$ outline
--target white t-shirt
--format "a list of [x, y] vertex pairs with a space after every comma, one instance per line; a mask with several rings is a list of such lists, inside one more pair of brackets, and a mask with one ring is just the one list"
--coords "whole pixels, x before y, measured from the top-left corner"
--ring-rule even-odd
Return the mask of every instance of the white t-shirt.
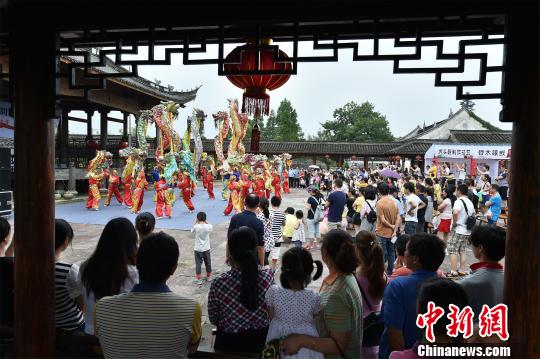
[[213, 227], [211, 224], [203, 223], [198, 223], [193, 226], [191, 230], [192, 233], [195, 233], [195, 241], [194, 250], [198, 252], [204, 252], [210, 250], [210, 239], [209, 234], [213, 231]]
[[[78, 283], [81, 289], [82, 295], [84, 300], [85, 308], [84, 316], [85, 320], [85, 333], [90, 335], [94, 335], [94, 313], [96, 301], [95, 297], [93, 292], [88, 293], [86, 287], [82, 283], [81, 276], [84, 269], [84, 263], [79, 272], [78, 279]], [[119, 294], [130, 292], [134, 285], [139, 283], [139, 277], [137, 268], [133, 265], [128, 265], [127, 267], [129, 276], [124, 282], [120, 289]]]
[[443, 202], [446, 206], [445, 207], [442, 211], [440, 215], [440, 219], [452, 219], [453, 212], [452, 211], [451, 199], [449, 198], [447, 198], [443, 200]]
[[[417, 214], [418, 210], [418, 206], [420, 202], [420, 199], [416, 194], [412, 193], [406, 197], [406, 204], [405, 221], [418, 222]], [[413, 211], [413, 216], [409, 215], [409, 212], [413, 206], [416, 206], [414, 210]]]
[[471, 230], [466, 229], [466, 221], [468, 216], [464, 206], [463, 207], [463, 202], [465, 202], [469, 215], [474, 215], [474, 207], [472, 202], [466, 196], [462, 196], [457, 199], [454, 204], [453, 210], [458, 212], [458, 216], [456, 224], [455, 233], [463, 235], [471, 235]]

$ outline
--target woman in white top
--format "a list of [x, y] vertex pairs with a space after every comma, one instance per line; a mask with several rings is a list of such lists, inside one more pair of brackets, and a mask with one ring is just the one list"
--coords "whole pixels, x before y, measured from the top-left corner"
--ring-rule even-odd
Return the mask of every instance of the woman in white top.
[[453, 215], [452, 208], [453, 208], [451, 200], [451, 194], [445, 189], [443, 192], [443, 199], [442, 203], [438, 206], [437, 210], [439, 214], [440, 218], [440, 223], [438, 227], [438, 236], [446, 242], [448, 238], [448, 234], [450, 233], [452, 221], [452, 213]]
[[90, 258], [81, 265], [78, 279], [85, 305], [85, 332], [94, 336], [94, 325], [93, 320], [95, 303], [103, 297], [129, 292], [139, 280], [135, 262], [137, 250], [137, 233], [132, 223], [127, 218], [115, 218], [108, 222], [103, 231], [96, 247]]
[[365, 200], [360, 211], [361, 224], [359, 230], [359, 231], [363, 231], [374, 232], [375, 228], [376, 220], [373, 222], [369, 222], [368, 215], [372, 209], [374, 212], [376, 209], [376, 193], [372, 186], [368, 186], [365, 190], [364, 195]]

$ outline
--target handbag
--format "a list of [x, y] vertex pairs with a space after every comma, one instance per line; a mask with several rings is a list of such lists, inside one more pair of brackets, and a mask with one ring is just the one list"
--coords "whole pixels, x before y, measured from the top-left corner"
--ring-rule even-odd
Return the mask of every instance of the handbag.
[[367, 304], [371, 312], [369, 315], [363, 318], [362, 345], [363, 347], [367, 347], [378, 346], [384, 329], [384, 323], [383, 323], [380, 311], [374, 311], [372, 306], [369, 300], [365, 294], [360, 283], [357, 278], [357, 283], [361, 293], [363, 299]]
[[476, 217], [474, 214], [470, 215], [469, 214], [466, 204], [463, 200], [464, 199], [460, 199], [463, 204], [467, 217], [466, 222], [465, 222], [467, 230], [471, 230], [474, 226], [476, 223]]

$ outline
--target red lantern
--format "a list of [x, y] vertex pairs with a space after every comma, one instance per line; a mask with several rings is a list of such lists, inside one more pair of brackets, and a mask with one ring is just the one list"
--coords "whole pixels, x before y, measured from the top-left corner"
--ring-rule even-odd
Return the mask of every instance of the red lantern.
[[[248, 44], [236, 47], [233, 51], [226, 56], [226, 61], [234, 63], [224, 65], [224, 70], [233, 74], [226, 77], [236, 86], [244, 90], [243, 98], [242, 111], [257, 116], [261, 114], [269, 115], [269, 96], [265, 90], [273, 90], [279, 88], [288, 81], [290, 75], [232, 75], [236, 72], [249, 71], [290, 71], [293, 65], [289, 62], [276, 62], [275, 54], [273, 49], [263, 50], [257, 51], [253, 43]], [[282, 50], [278, 50], [278, 59], [289, 58]], [[270, 45], [270, 40], [266, 39], [261, 41], [263, 44]], [[259, 66], [256, 65], [257, 52], [259, 52]]]
[[128, 147], [128, 143], [129, 142], [122, 140], [118, 143], [118, 149], [120, 150]]
[[95, 150], [94, 151], [98, 149], [98, 144], [93, 138], [89, 138], [86, 142], [86, 147], [91, 150]]
[[259, 153], [260, 149], [259, 142], [260, 144], [260, 130], [258, 124], [258, 122], [256, 122], [252, 130], [250, 146], [250, 151], [253, 153]]

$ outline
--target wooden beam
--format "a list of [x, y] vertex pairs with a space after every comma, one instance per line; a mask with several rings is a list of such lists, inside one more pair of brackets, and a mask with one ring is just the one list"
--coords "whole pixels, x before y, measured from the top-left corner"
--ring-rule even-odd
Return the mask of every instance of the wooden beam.
[[[53, 357], [55, 353], [55, 335], [54, 318], [55, 296], [54, 257], [54, 219], [55, 215], [54, 188], [54, 132], [53, 123], [55, 99], [55, 61], [56, 39], [55, 32], [50, 29], [44, 19], [18, 8], [15, 18], [25, 17], [26, 22], [12, 21], [10, 49], [12, 76], [14, 87], [14, 102], [17, 127], [15, 134], [15, 206], [17, 214], [15, 220], [14, 241], [16, 257], [15, 266], [15, 357], [25, 358], [36, 357]], [[33, 27], [28, 27], [26, 23], [32, 23]]]
[[61, 163], [68, 164], [68, 158], [67, 154], [68, 148], [69, 126], [69, 109], [62, 109], [62, 113], [60, 121], [60, 126], [58, 133], [58, 137], [60, 141], [59, 144], [60, 144], [59, 149], [60, 153], [58, 157], [59, 157]]
[[540, 281], [538, 277], [540, 270], [540, 187], [540, 140], [539, 64], [538, 3], [526, 5], [519, 3], [515, 5], [515, 10], [508, 15], [506, 54], [506, 62], [507, 72], [503, 79], [505, 97], [501, 114], [501, 120], [514, 121], [510, 177], [509, 215], [507, 235], [505, 266], [504, 300], [509, 310], [508, 319], [512, 357], [519, 358], [540, 358]]
[[87, 117], [87, 139], [90, 138], [92, 138], [92, 117], [94, 113], [94, 111], [86, 111]]
[[107, 112], [105, 111], [100, 111], [100, 146], [102, 150], [106, 150], [108, 131], [108, 119]]

